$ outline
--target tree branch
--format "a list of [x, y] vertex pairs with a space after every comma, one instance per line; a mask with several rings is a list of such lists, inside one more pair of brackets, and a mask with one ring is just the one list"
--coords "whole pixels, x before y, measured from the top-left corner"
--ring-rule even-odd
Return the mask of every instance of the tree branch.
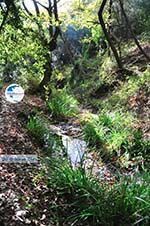
[[48, 11], [48, 7], [47, 7], [41, 3], [37, 1], [38, 6], [39, 5]]
[[108, 32], [105, 25], [103, 18], [103, 13], [105, 6], [107, 2], [107, 0], [103, 0], [99, 9], [98, 15], [99, 21], [103, 30], [105, 36], [107, 41], [108, 41], [108, 42], [113, 53], [119, 68], [120, 69], [122, 70], [123, 68], [123, 66], [118, 54], [118, 53], [114, 45], [113, 44]]
[[1, 24], [0, 27], [0, 34], [2, 30], [4, 25], [5, 25], [5, 23], [7, 19], [9, 13], [9, 9], [6, 10], [8, 11], [6, 11]]
[[150, 60], [150, 56], [147, 55], [141, 46], [132, 29], [131, 25], [125, 12], [122, 0], [119, 0], [121, 10], [126, 22], [128, 30], [129, 30], [136, 44], [140, 51], [145, 57], [149, 62]]
[[37, 17], [38, 16], [40, 15], [40, 11], [37, 3], [36, 0], [31, 0], [33, 1], [36, 13]]
[[29, 11], [24, 2], [24, 0], [22, 0], [22, 4], [25, 10], [28, 14], [29, 16], [33, 16], [33, 14]]

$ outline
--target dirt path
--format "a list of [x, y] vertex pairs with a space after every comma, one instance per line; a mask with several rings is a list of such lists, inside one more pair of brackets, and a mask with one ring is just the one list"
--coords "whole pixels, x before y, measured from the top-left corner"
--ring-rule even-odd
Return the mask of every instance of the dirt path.
[[[41, 182], [35, 183], [35, 176], [38, 176], [40, 171], [40, 163], [34, 164], [19, 164], [14, 163], [10, 164], [6, 163], [0, 163], [0, 225], [3, 226], [40, 225], [48, 225], [45, 223], [49, 220], [48, 213], [47, 217], [43, 211], [48, 211], [43, 207], [48, 204], [44, 200], [45, 196], [42, 195], [47, 189], [44, 183], [40, 181]], [[5, 99], [1, 90], [0, 97], [1, 101], [0, 102], [0, 154], [20, 154], [38, 154], [38, 147], [33, 143], [26, 130], [22, 127], [21, 122], [18, 118], [18, 115], [25, 107], [23, 102], [18, 104], [9, 104]]]
[[[57, 225], [52, 221], [53, 217], [53, 214], [50, 208], [52, 201], [55, 198], [53, 193], [48, 189], [44, 181], [43, 177], [40, 177], [41, 167], [40, 161], [36, 164], [0, 164], [0, 226], [24, 226], [28, 225], [33, 226], [46, 226], [50, 225], [52, 226]], [[5, 100], [2, 90], [0, 93], [0, 155], [13, 154], [26, 154], [24, 155], [33, 154], [40, 156], [41, 149], [35, 144], [25, 128], [20, 115], [25, 113], [25, 116], [35, 108], [45, 109], [44, 104], [40, 98], [32, 96], [27, 96], [24, 101], [18, 104], [10, 104]], [[114, 169], [111, 170], [112, 166], [111, 164], [107, 165], [101, 162], [95, 152], [87, 154], [85, 165], [89, 171], [93, 170], [94, 175], [102, 180], [104, 180], [111, 184], [115, 183]], [[57, 132], [62, 133], [62, 135], [66, 135], [74, 139], [82, 137], [82, 129], [80, 125], [80, 120], [72, 118], [67, 122], [58, 122], [58, 124], [50, 125], [50, 130], [57, 134]], [[149, 97], [143, 92], [132, 97], [129, 101], [132, 110], [134, 110], [139, 114], [142, 104], [142, 109], [141, 118], [148, 118], [147, 115], [149, 104]], [[143, 134], [148, 137], [148, 123], [141, 127], [147, 131]], [[81, 117], [85, 117], [85, 113], [90, 113], [83, 110], [79, 113]], [[74, 140], [71, 140], [72, 143]]]

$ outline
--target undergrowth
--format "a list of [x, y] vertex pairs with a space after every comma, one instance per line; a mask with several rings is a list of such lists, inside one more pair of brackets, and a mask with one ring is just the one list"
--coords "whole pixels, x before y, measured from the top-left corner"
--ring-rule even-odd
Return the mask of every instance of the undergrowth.
[[40, 144], [42, 148], [43, 149], [47, 151], [52, 154], [56, 154], [56, 153], [60, 152], [61, 155], [62, 151], [62, 143], [61, 139], [58, 135], [51, 132], [50, 128], [48, 128], [48, 122], [45, 118], [40, 116], [41, 115], [36, 115], [32, 117], [31, 116], [27, 124], [27, 128], [30, 134], [34, 137], [36, 142]]
[[143, 132], [133, 127], [137, 120], [130, 114], [126, 112], [124, 113], [120, 111], [121, 112], [117, 111], [113, 112], [104, 112], [99, 115], [94, 115], [89, 118], [86, 122], [81, 122], [84, 124], [83, 129], [85, 139], [90, 147], [95, 147], [97, 151], [101, 153], [101, 156], [109, 160], [116, 156], [120, 166], [127, 166], [133, 163], [133, 158], [135, 163], [144, 166], [148, 165], [149, 158], [148, 155], [149, 147], [150, 143], [143, 138], [142, 133]]
[[129, 143], [132, 136], [132, 131], [131, 127], [134, 121], [133, 117], [129, 114], [120, 112], [115, 112], [105, 113], [106, 112], [102, 113], [98, 116], [91, 117], [91, 119], [87, 122], [86, 123], [84, 127], [84, 132], [85, 138], [89, 144], [89, 145], [94, 146], [100, 147], [111, 154], [114, 151], [119, 152], [120, 148], [124, 146], [127, 143]]
[[31, 116], [27, 124], [27, 128], [31, 135], [37, 139], [40, 140], [38, 141], [43, 143], [45, 134], [49, 132], [48, 131], [45, 125], [45, 123], [44, 119], [39, 116], [33, 116], [32, 118]]
[[150, 77], [150, 71], [148, 68], [144, 73], [138, 76], [131, 77], [131, 78], [129, 77], [127, 81], [120, 86], [121, 87], [116, 90], [106, 99], [101, 101], [103, 103], [100, 103], [101, 108], [110, 109], [116, 109], [122, 107], [127, 107], [128, 102], [128, 98], [136, 93], [136, 91], [138, 91], [140, 87], [147, 84], [149, 87]]
[[101, 183], [96, 179], [86, 174], [85, 170], [81, 168], [72, 169], [68, 163], [68, 162], [60, 160], [54, 161], [51, 159], [48, 164], [48, 181], [47, 181], [49, 189], [53, 192], [53, 197], [57, 197], [49, 209], [53, 212], [53, 217], [55, 214], [55, 219], [59, 225], [80, 225], [99, 226], [103, 225], [107, 226], [139, 225], [148, 226], [149, 218], [149, 212], [150, 204], [148, 198], [150, 195], [150, 190], [148, 185], [150, 181], [149, 175], [147, 172], [143, 173], [143, 174], [125, 177], [120, 178], [118, 182], [111, 186], [107, 184]]
[[78, 112], [78, 103], [76, 99], [71, 95], [67, 93], [66, 89], [61, 89], [63, 90], [53, 90], [52, 96], [51, 96], [50, 100], [47, 101], [47, 106], [49, 110], [54, 118], [65, 118], [75, 116]]

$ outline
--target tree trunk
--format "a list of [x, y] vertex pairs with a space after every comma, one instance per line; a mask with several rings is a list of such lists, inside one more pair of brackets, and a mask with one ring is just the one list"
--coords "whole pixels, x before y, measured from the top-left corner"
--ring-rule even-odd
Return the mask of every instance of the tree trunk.
[[6, 11], [2, 9], [2, 6], [1, 9], [3, 10], [4, 16], [3, 14], [3, 19], [0, 25], [0, 33], [1, 33], [6, 22], [9, 14], [11, 11], [14, 16], [15, 20], [18, 20], [19, 19], [19, 15], [18, 10], [15, 4], [15, 1], [13, 0], [8, 0], [6, 1], [2, 1], [0, 2], [4, 2], [6, 6]]
[[51, 56], [48, 54], [46, 57], [46, 62], [44, 67], [45, 69], [44, 76], [42, 80], [39, 85], [38, 90], [40, 93], [45, 93], [45, 86], [48, 85], [51, 79], [53, 69], [52, 71], [52, 63]]
[[[45, 92], [45, 86], [48, 85], [51, 79], [52, 74], [53, 70], [52, 65], [52, 58], [51, 56], [53, 51], [56, 49], [57, 45], [57, 40], [58, 36], [60, 33], [59, 19], [58, 14], [57, 5], [58, 1], [56, 0], [48, 0], [48, 6], [45, 6], [41, 3], [35, 0], [32, 0], [34, 4], [36, 13], [36, 17], [38, 17], [40, 16], [40, 12], [39, 5], [45, 9], [47, 10], [49, 18], [49, 26], [48, 30], [49, 34], [49, 39], [46, 37], [42, 24], [37, 21], [39, 20], [35, 20], [37, 24], [39, 32], [38, 36], [44, 49], [47, 48], [47, 52], [48, 52], [45, 56], [46, 64], [45, 62], [44, 69], [45, 69], [44, 76], [39, 86], [37, 91], [44, 94]], [[24, 0], [23, 1], [23, 5], [27, 13], [31, 16], [32, 14], [27, 8], [24, 3]], [[52, 3], [53, 1], [53, 5]]]
[[117, 63], [120, 70], [123, 70], [123, 66], [120, 58], [119, 57], [118, 53], [110, 37], [105, 25], [103, 18], [103, 11], [105, 6], [107, 2], [107, 0], [103, 0], [100, 7], [98, 14], [99, 21], [103, 30], [105, 36], [107, 41], [108, 41], [108, 45], [109, 44], [111, 49], [113, 53]]
[[133, 31], [127, 16], [125, 12], [122, 0], [119, 0], [121, 10], [126, 22], [127, 26], [127, 28], [130, 32], [136, 44], [140, 51], [145, 57], [149, 62], [150, 60], [150, 58], [145, 52], [141, 46]]

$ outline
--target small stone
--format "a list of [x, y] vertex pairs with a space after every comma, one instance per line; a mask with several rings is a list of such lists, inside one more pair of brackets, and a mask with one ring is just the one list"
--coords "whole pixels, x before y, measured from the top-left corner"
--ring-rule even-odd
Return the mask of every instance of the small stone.
[[16, 217], [18, 217], [26, 215], [27, 211], [23, 210], [20, 210], [16, 212]]

